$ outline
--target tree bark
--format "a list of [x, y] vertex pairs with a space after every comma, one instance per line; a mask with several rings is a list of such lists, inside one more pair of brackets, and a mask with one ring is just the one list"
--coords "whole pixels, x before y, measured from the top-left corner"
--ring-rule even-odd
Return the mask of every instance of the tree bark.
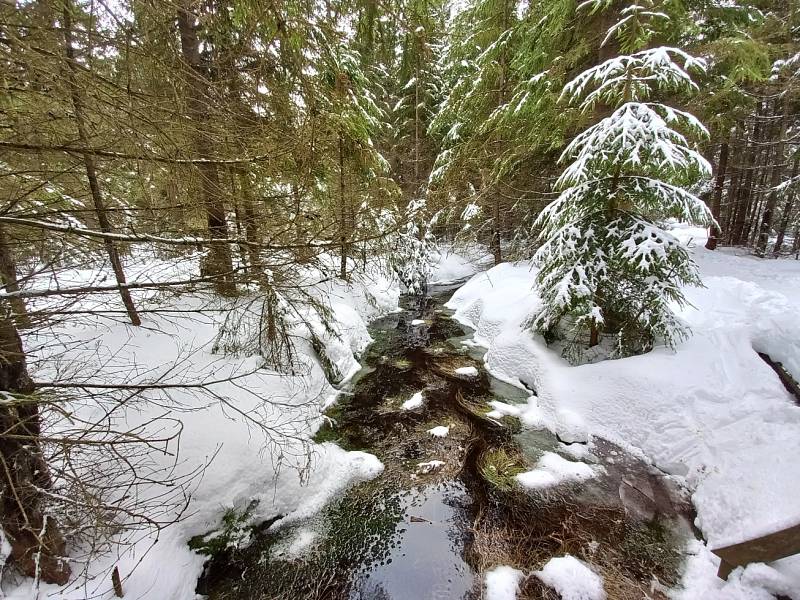
[[259, 232], [258, 223], [254, 213], [254, 203], [250, 180], [244, 170], [238, 170], [237, 174], [242, 195], [241, 218], [244, 225], [244, 234], [245, 238], [249, 243], [247, 247], [248, 257], [251, 269], [257, 278], [263, 274], [263, 266], [257, 245], [259, 242]]
[[47, 514], [43, 491], [52, 486], [48, 466], [42, 453], [39, 405], [35, 398], [34, 385], [28, 374], [24, 352], [19, 334], [11, 319], [0, 314], [0, 387], [5, 398], [0, 405], [0, 524], [11, 546], [11, 558], [18, 569], [26, 576], [39, 577], [47, 583], [63, 585], [70, 579], [71, 571], [65, 559], [66, 544], [54, 518]]
[[[8, 238], [5, 226], [0, 223], [0, 273], [6, 292], [16, 292], [20, 290], [17, 274], [16, 264], [14, 260], [13, 253]], [[12, 298], [9, 302], [13, 314], [13, 318], [18, 328], [29, 328], [31, 324], [30, 318], [23, 298]]]
[[[793, 190], [788, 190], [787, 197], [783, 209], [780, 223], [777, 234], [775, 246], [772, 253], [777, 257], [780, 253], [785, 237], [785, 235], [794, 206], [796, 194]], [[796, 156], [794, 161], [791, 176], [792, 181], [797, 177], [800, 164], [800, 156]]]
[[[79, 139], [82, 147], [89, 148], [89, 137], [84, 112], [83, 99], [76, 75], [78, 70], [74, 54], [72, 27], [72, 13], [74, 9], [72, 0], [64, 0], [63, 9], [63, 31], [68, 70], [67, 78]], [[85, 152], [81, 153], [99, 227], [105, 233], [113, 232], [108, 213], [97, 176], [95, 160], [94, 155]], [[105, 239], [104, 244], [117, 284], [122, 285], [126, 283], [126, 279], [120, 257], [115, 243], [109, 239]], [[119, 293], [132, 324], [136, 326], [141, 325], [141, 320], [137, 312], [129, 290], [122, 288]]]
[[346, 203], [345, 185], [344, 162], [343, 135], [340, 131], [338, 138], [338, 156], [339, 178], [339, 191], [340, 229], [339, 233], [340, 241], [340, 279], [347, 280], [347, 260], [349, 252], [348, 243], [347, 217], [348, 213]]
[[[188, 110], [190, 119], [196, 129], [193, 136], [195, 148], [199, 157], [204, 158], [213, 156], [214, 139], [208, 130], [208, 116], [204, 100], [204, 88], [208, 83], [207, 70], [200, 53], [200, 44], [194, 24], [194, 17], [189, 8], [185, 6], [177, 10], [177, 19], [180, 35], [182, 55], [190, 71], [188, 85]], [[212, 163], [201, 163], [197, 166], [200, 182], [200, 192], [205, 208], [209, 235], [213, 239], [228, 239], [228, 234], [223, 194], [216, 165]], [[225, 244], [215, 244], [209, 251], [208, 274], [216, 276], [215, 286], [217, 293], [223, 296], [233, 296], [236, 291], [233, 276], [233, 264], [229, 246]]]
[[503, 262], [501, 240], [501, 198], [499, 194], [494, 194], [492, 201], [492, 208], [493, 208], [491, 249], [494, 259], [495, 266]]
[[714, 193], [712, 200], [711, 207], [712, 215], [717, 224], [712, 224], [709, 231], [709, 237], [706, 244], [706, 248], [710, 250], [715, 250], [717, 246], [720, 233], [721, 233], [718, 224], [721, 218], [721, 201], [726, 174], [728, 161], [729, 147], [727, 141], [721, 144], [717, 168]]
[[[740, 245], [744, 239], [746, 242], [746, 226], [747, 218], [752, 203], [753, 183], [758, 155], [755, 144], [749, 144], [742, 163], [742, 168], [747, 170], [742, 181], [740, 178], [740, 184], [738, 192], [736, 215], [732, 231], [731, 242], [732, 245]], [[760, 124], [756, 123], [753, 129], [753, 136], [752, 141], [757, 142], [760, 136]]]
[[788, 99], [784, 99], [781, 121], [779, 128], [777, 142], [769, 185], [770, 189], [768, 194], [760, 227], [756, 250], [757, 254], [763, 257], [766, 253], [769, 236], [771, 230], [774, 212], [778, 197], [778, 193], [775, 188], [778, 186], [784, 167], [785, 138], [788, 124], [789, 110], [789, 104]]
[[[739, 190], [741, 177], [741, 157], [732, 170], [728, 185], [728, 190], [726, 196], [726, 208], [725, 225], [723, 228], [723, 239], [727, 245], [732, 245], [732, 233], [736, 217], [738, 206], [737, 199], [739, 194]], [[732, 146], [733, 156], [741, 156], [741, 149], [736, 146], [734, 141]]]

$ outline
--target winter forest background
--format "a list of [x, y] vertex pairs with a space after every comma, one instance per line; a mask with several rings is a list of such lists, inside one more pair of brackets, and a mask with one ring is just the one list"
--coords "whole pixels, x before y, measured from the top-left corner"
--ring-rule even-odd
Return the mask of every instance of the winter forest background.
[[[376, 477], [383, 467], [375, 457], [311, 439], [327, 418], [322, 412], [359, 369], [358, 357], [371, 341], [366, 323], [397, 310], [400, 293], [423, 294], [432, 283], [462, 280], [494, 265], [495, 284], [469, 283], [451, 306], [488, 349], [487, 367], [521, 382], [535, 356], [549, 366], [552, 381], [530, 366], [543, 398], [567, 381], [589, 391], [593, 377], [629, 377], [663, 391], [685, 376], [714, 398], [748, 397], [745, 361], [729, 381], [716, 384], [668, 363], [656, 375], [644, 357], [680, 356], [699, 365], [715, 354], [738, 357], [742, 334], [798, 378], [797, 303], [800, 244], [800, 3], [796, 0], [462, 0], [164, 0], [20, 0], [0, 3], [0, 511], [3, 590], [11, 597], [112, 597], [112, 568], [116, 566], [131, 597], [191, 598], [205, 559], [187, 546], [189, 539], [218, 527], [311, 515], [351, 483]], [[690, 464], [685, 470], [705, 537], [735, 535], [703, 514], [711, 493], [729, 495], [739, 480], [701, 489], [699, 476], [717, 464], [667, 452], [692, 436], [680, 430], [656, 444], [633, 441], [624, 426], [607, 425], [657, 462]], [[800, 420], [776, 385], [752, 392], [765, 401], [782, 430], [763, 433], [776, 443], [754, 459], [754, 472], [799, 440]], [[741, 503], [770, 505], [781, 522], [800, 479], [794, 466], [782, 500], [742, 495]], [[659, 422], [652, 414], [681, 413], [684, 394], [677, 392], [631, 429], [638, 431]], [[520, 340], [514, 369], [497, 357], [503, 326]], [[797, 578], [750, 585], [797, 599], [800, 569]], [[731, 328], [699, 351], [713, 324]], [[744, 518], [736, 506], [720, 508], [731, 521]], [[741, 323], [734, 318], [733, 299], [747, 308]], [[550, 429], [565, 425], [556, 409]], [[614, 418], [586, 409], [600, 422]]]

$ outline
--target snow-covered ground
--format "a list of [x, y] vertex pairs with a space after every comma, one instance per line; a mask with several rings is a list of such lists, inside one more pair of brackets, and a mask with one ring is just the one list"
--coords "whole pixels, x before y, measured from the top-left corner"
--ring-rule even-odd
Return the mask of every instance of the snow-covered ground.
[[493, 259], [485, 247], [475, 245], [468, 248], [460, 247], [456, 248], [442, 243], [436, 253], [431, 256], [431, 272], [429, 278], [429, 284], [446, 284], [456, 282], [472, 276], [493, 264]]
[[[475, 329], [474, 339], [487, 348], [485, 363], [494, 376], [537, 391], [518, 412], [525, 425], [549, 427], [565, 439], [579, 440], [594, 435], [605, 437], [653, 461], [658, 467], [684, 480], [693, 492], [698, 524], [708, 543], [693, 545], [682, 587], [674, 592], [676, 598], [722, 600], [771, 597], [769, 591], [800, 599], [800, 557], [790, 557], [767, 566], [757, 565], [735, 571], [726, 584], [714, 576], [719, 561], [708, 550], [800, 522], [800, 462], [800, 411], [775, 374], [756, 353], [765, 352], [800, 379], [800, 262], [789, 260], [762, 260], [731, 250], [706, 251], [704, 230], [677, 228], [674, 233], [696, 245], [694, 252], [706, 287], [686, 290], [692, 305], [679, 313], [694, 333], [674, 351], [659, 347], [646, 355], [573, 367], [523, 327], [540, 302], [534, 291], [535, 272], [529, 263], [502, 264], [474, 277], [447, 303], [459, 321]], [[515, 412], [494, 406], [498, 415]]]
[[[357, 356], [371, 341], [365, 325], [374, 318], [398, 309], [399, 285], [377, 271], [369, 276], [355, 274], [351, 283], [329, 280], [309, 286], [305, 291], [328, 306], [331, 312], [334, 334], [325, 331], [314, 312], [303, 315], [308, 324], [296, 323], [297, 364], [292, 374], [278, 374], [256, 356], [238, 357], [211, 352], [226, 312], [190, 312], [199, 308], [231, 309], [227, 301], [214, 300], [199, 293], [161, 300], [161, 308], [184, 311], [165, 314], [144, 313], [140, 329], [108, 318], [91, 319], [79, 325], [61, 325], [40, 337], [34, 378], [46, 381], [64, 376], [64, 368], [83, 381], [132, 383], [137, 381], [192, 382], [229, 379], [209, 386], [219, 399], [187, 389], [173, 389], [169, 404], [161, 406], [139, 402], [119, 411], [116, 419], [130, 427], [166, 412], [182, 423], [178, 472], [205, 467], [201, 480], [194, 481], [186, 518], [162, 531], [156, 544], [152, 533], [133, 544], [101, 556], [89, 564], [88, 575], [63, 588], [41, 584], [37, 597], [31, 580], [23, 580], [16, 588], [3, 590], [0, 596], [20, 600], [51, 595], [70, 600], [113, 597], [108, 571], [116, 564], [122, 576], [125, 598], [195, 599], [195, 586], [205, 559], [187, 546], [188, 539], [219, 527], [223, 515], [232, 508], [242, 514], [250, 507], [246, 524], [283, 515], [273, 528], [302, 519], [320, 510], [335, 495], [355, 482], [376, 477], [384, 467], [376, 457], [362, 452], [348, 452], [331, 443], [316, 445], [310, 439], [322, 422], [322, 410], [339, 393], [328, 382], [308, 340], [308, 327], [316, 329], [335, 368], [346, 378], [358, 371]], [[98, 279], [95, 272], [71, 273], [71, 284]], [[292, 554], [314, 540], [303, 538], [286, 550]], [[180, 278], [165, 262], [163, 278]], [[308, 282], [327, 279], [311, 272], [304, 274]], [[247, 417], [269, 427], [269, 438]], [[148, 302], [138, 296], [140, 308], [158, 299], [150, 293]], [[83, 406], [84, 416], [103, 407]], [[105, 299], [107, 307], [117, 299], [113, 294]], [[165, 467], [171, 465], [171, 456], [164, 454]], [[148, 272], [160, 271], [150, 262]], [[133, 267], [131, 279], [138, 277]]]

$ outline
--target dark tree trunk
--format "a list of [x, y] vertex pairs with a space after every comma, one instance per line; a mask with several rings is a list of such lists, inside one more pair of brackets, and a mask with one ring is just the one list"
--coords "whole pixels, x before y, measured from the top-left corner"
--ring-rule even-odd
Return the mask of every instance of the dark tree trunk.
[[773, 215], [778, 197], [777, 187], [784, 169], [784, 164], [785, 140], [788, 123], [789, 112], [789, 104], [788, 100], [784, 100], [781, 120], [778, 132], [778, 137], [775, 150], [769, 185], [769, 190], [760, 227], [756, 249], [758, 255], [763, 256], [765, 255], [773, 220]]
[[717, 168], [714, 193], [712, 200], [711, 207], [712, 215], [716, 222], [710, 228], [708, 240], [705, 247], [710, 250], [715, 250], [717, 246], [720, 230], [718, 224], [721, 218], [721, 202], [727, 168], [729, 148], [727, 141], [721, 144]]
[[263, 266], [258, 246], [259, 238], [258, 222], [255, 216], [255, 212], [254, 203], [250, 180], [244, 170], [238, 170], [237, 174], [241, 191], [242, 202], [240, 216], [244, 226], [245, 239], [248, 243], [247, 248], [247, 253], [251, 269], [258, 278], [263, 274]]
[[32, 577], [39, 576], [44, 582], [64, 585], [69, 579], [71, 571], [65, 557], [66, 545], [55, 519], [46, 512], [44, 491], [51, 487], [49, 468], [42, 454], [39, 407], [33, 383], [28, 375], [22, 342], [12, 320], [7, 315], [0, 315], [0, 388], [6, 397], [0, 404], [0, 492], [0, 524], [11, 546], [11, 560], [24, 575]]
[[339, 234], [340, 240], [340, 279], [347, 280], [347, 261], [349, 253], [347, 219], [348, 213], [346, 203], [345, 185], [344, 162], [343, 135], [340, 133], [338, 139], [338, 155], [339, 177], [339, 190], [340, 230]]
[[[73, 7], [72, 0], [64, 0], [63, 11], [63, 31], [68, 70], [67, 77], [79, 139], [82, 147], [86, 148], [90, 147], [89, 134], [87, 130], [82, 97], [76, 74], [78, 69], [74, 54], [72, 27], [72, 17]], [[112, 233], [113, 229], [109, 220], [108, 213], [98, 180], [94, 155], [84, 152], [82, 156], [95, 211], [100, 229], [105, 233]], [[104, 244], [116, 281], [120, 288], [120, 295], [132, 324], [136, 326], [141, 325], [141, 320], [137, 312], [129, 290], [125, 288], [126, 279], [120, 257], [116, 246], [111, 239], [105, 239]]]
[[[796, 194], [793, 190], [788, 190], [787, 197], [783, 209], [780, 224], [778, 229], [776, 241], [773, 253], [775, 256], [779, 256], [785, 237], [785, 235], [794, 206]], [[792, 181], [797, 177], [800, 164], [800, 156], [796, 156], [794, 161], [791, 176]]]
[[[742, 164], [745, 170], [743, 182], [741, 180], [738, 194], [736, 215], [733, 228], [731, 241], [732, 245], [740, 245], [746, 241], [746, 227], [748, 214], [752, 206], [754, 182], [756, 167], [758, 160], [758, 154], [756, 145], [751, 143], [748, 147], [745, 157]], [[751, 141], [758, 142], [760, 135], [760, 125], [757, 121], [753, 129], [753, 137]]]
[[[200, 52], [200, 44], [194, 24], [194, 17], [188, 7], [180, 7], [177, 12], [177, 19], [183, 57], [190, 70], [188, 85], [188, 110], [194, 129], [194, 144], [199, 158], [209, 158], [213, 157], [214, 138], [208, 131], [209, 121], [204, 99], [206, 95], [204, 89], [208, 82], [208, 68], [204, 64]], [[213, 240], [228, 240], [228, 234], [223, 193], [216, 164], [208, 162], [198, 165], [200, 192], [206, 211], [208, 233]], [[218, 294], [225, 296], [234, 295], [236, 290], [233, 275], [233, 264], [229, 245], [225, 243], [211, 244], [207, 272], [215, 277], [215, 286]]]
[[738, 205], [737, 201], [741, 178], [741, 148], [737, 146], [734, 140], [732, 145], [733, 155], [740, 157], [732, 171], [728, 186], [728, 190], [726, 196], [726, 210], [725, 225], [723, 228], [723, 238], [726, 244], [732, 245], [733, 241], [732, 233], [737, 213]]
[[501, 199], [499, 194], [494, 194], [494, 198], [492, 200], [492, 206], [493, 210], [491, 240], [491, 249], [494, 259], [495, 265], [500, 264], [503, 260], [501, 242], [501, 232], [502, 228], [501, 219], [502, 215], [501, 206]]
[[[14, 260], [13, 253], [8, 238], [5, 226], [0, 225], [0, 273], [6, 292], [13, 293], [20, 290], [17, 274], [16, 264]], [[28, 328], [31, 324], [29, 315], [23, 298], [11, 298], [9, 304], [13, 313], [13, 318], [18, 328]]]

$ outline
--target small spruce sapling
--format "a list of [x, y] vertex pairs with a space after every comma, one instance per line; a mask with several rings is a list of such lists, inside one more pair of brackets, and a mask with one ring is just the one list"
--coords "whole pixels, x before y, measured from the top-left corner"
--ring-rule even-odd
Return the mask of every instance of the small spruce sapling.
[[[584, 347], [596, 346], [604, 333], [615, 341], [611, 355], [617, 357], [649, 351], [658, 340], [672, 347], [688, 333], [671, 307], [687, 303], [681, 287], [702, 284], [688, 249], [660, 225], [667, 218], [708, 226], [713, 221], [706, 204], [684, 188], [711, 174], [711, 166], [692, 146], [686, 135], [707, 136], [706, 128], [692, 115], [658, 102], [647, 101], [657, 92], [681, 93], [698, 89], [688, 73], [706, 68], [704, 62], [674, 47], [656, 47], [613, 58], [578, 75], [563, 88], [562, 98], [586, 113], [600, 103], [615, 108], [611, 114], [578, 135], [565, 149], [560, 160], [568, 164], [556, 184], [561, 193], [538, 217], [540, 247], [533, 259], [538, 268], [537, 285], [543, 302], [531, 325], [549, 341], [564, 339], [565, 356], [577, 361]], [[621, 37], [623, 48], [647, 41], [640, 18], [649, 11], [627, 11], [623, 16], [626, 22], [612, 26], [609, 35]], [[651, 11], [662, 22], [663, 13]]]

